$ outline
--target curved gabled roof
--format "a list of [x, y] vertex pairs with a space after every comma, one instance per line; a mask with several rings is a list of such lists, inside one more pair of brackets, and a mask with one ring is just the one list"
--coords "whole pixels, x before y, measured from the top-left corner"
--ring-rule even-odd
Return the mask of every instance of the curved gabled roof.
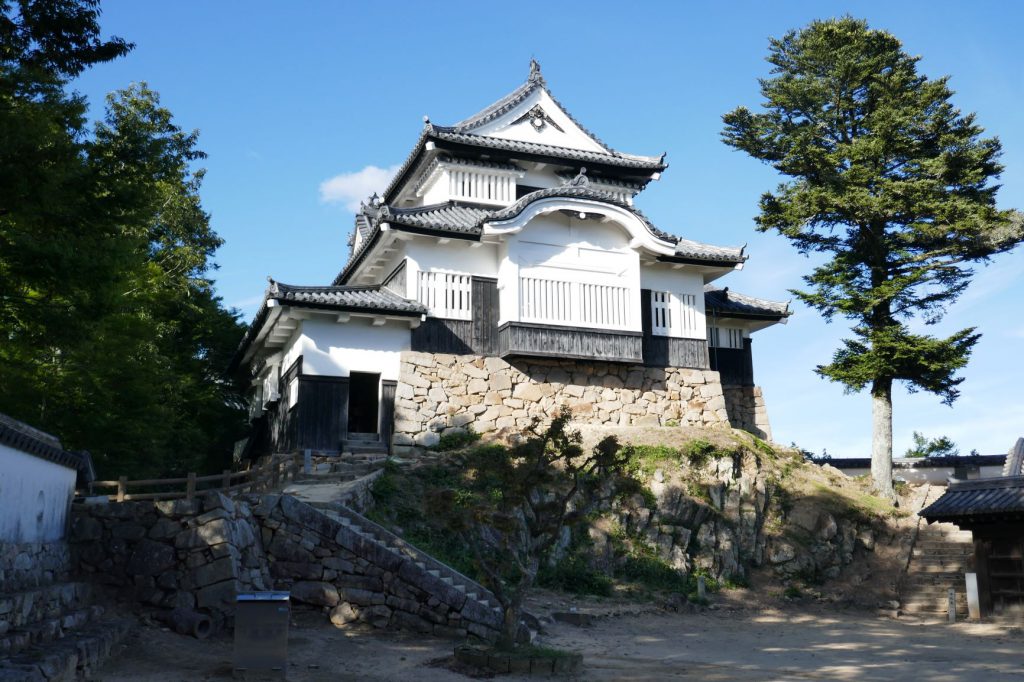
[[585, 186], [567, 184], [559, 187], [537, 190], [526, 195], [507, 207], [495, 208], [453, 201], [421, 207], [397, 208], [384, 204], [364, 207], [365, 214], [373, 227], [372, 232], [365, 238], [334, 281], [334, 285], [340, 285], [347, 280], [380, 234], [380, 225], [385, 222], [394, 227], [448, 234], [462, 238], [480, 239], [484, 223], [509, 220], [517, 216], [533, 203], [550, 198], [584, 199], [613, 205], [634, 214], [655, 238], [674, 248], [674, 257], [699, 262], [734, 265], [744, 262], [747, 258], [742, 247], [721, 247], [678, 237], [657, 228], [651, 220], [639, 210], [609, 192]]

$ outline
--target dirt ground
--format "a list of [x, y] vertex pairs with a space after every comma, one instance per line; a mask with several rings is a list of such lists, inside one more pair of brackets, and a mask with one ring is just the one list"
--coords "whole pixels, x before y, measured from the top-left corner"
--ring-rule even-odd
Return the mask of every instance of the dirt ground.
[[[583, 652], [585, 666], [573, 680], [720, 680], [763, 681], [803, 679], [840, 680], [1024, 680], [1024, 629], [1003, 624], [955, 624], [895, 621], [869, 612], [816, 604], [765, 605], [753, 596], [745, 600], [742, 589], [717, 600], [716, 608], [694, 613], [672, 613], [653, 605], [611, 601], [574, 603], [578, 611], [596, 616], [592, 626], [581, 627], [555, 622], [540, 637], [538, 643]], [[318, 613], [296, 612], [290, 633], [288, 681], [373, 680], [426, 682], [469, 679], [439, 666], [438, 660], [450, 655], [455, 642], [410, 633], [334, 628]], [[152, 680], [158, 682], [185, 680], [224, 680], [232, 678], [232, 639], [226, 633], [202, 642], [154, 627], [141, 627], [126, 647], [93, 678], [98, 681]], [[537, 614], [570, 609], [570, 602], [556, 595], [540, 594], [530, 607]]]

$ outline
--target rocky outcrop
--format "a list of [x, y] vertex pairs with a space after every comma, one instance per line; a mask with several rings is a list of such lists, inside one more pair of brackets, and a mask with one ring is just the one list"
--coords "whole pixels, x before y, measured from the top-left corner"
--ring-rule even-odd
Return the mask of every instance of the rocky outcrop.
[[716, 459], [696, 468], [656, 469], [647, 484], [654, 498], [637, 495], [607, 517], [587, 530], [600, 562], [612, 562], [611, 536], [615, 529], [608, 526], [608, 520], [635, 542], [642, 542], [666, 564], [683, 572], [699, 571], [717, 578], [743, 582], [752, 568], [767, 567], [784, 581], [797, 577], [813, 582], [837, 579], [845, 566], [852, 564], [856, 552], [873, 552], [879, 525], [856, 513], [838, 514], [811, 497], [792, 500], [781, 483], [758, 465], [755, 457], [749, 453]]
[[577, 423], [618, 426], [656, 426], [669, 424], [699, 426], [729, 425], [729, 415], [718, 372], [683, 368], [659, 368], [577, 360], [537, 360], [508, 362], [494, 357], [403, 352], [396, 397], [394, 445], [400, 448], [435, 445], [446, 430], [471, 428], [478, 433], [507, 429], [520, 431], [528, 427], [533, 418], [549, 418], [562, 405], [572, 408]]

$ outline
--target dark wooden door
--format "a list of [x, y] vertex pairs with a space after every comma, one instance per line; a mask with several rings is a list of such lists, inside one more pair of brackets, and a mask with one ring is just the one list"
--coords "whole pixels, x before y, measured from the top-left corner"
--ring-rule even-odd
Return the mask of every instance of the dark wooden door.
[[351, 372], [349, 379], [348, 416], [348, 433], [378, 433], [379, 407], [380, 374], [371, 373]]

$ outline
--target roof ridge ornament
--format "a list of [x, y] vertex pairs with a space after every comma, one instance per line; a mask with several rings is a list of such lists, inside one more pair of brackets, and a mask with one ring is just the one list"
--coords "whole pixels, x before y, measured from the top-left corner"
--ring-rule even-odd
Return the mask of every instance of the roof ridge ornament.
[[545, 85], [545, 81], [541, 72], [541, 68], [539, 62], [535, 58], [531, 57], [530, 64], [530, 70], [528, 78], [528, 82], [533, 83], [537, 83], [541, 85]]
[[586, 168], [581, 166], [579, 173], [574, 177], [566, 182], [563, 186], [574, 187], [582, 187], [584, 188], [589, 187], [590, 181], [586, 174]]

